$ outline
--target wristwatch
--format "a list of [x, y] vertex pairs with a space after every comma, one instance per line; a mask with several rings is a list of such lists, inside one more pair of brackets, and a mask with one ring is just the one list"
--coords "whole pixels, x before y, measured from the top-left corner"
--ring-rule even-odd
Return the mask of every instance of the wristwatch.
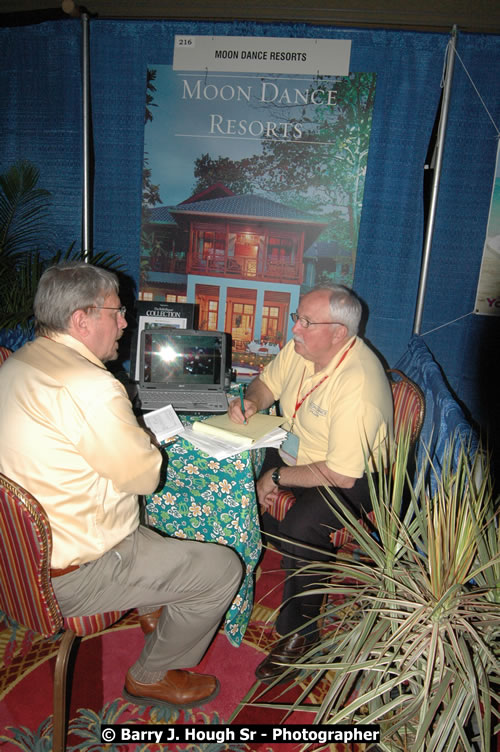
[[276, 486], [280, 486], [280, 468], [275, 468], [272, 473], [271, 478], [273, 482]]

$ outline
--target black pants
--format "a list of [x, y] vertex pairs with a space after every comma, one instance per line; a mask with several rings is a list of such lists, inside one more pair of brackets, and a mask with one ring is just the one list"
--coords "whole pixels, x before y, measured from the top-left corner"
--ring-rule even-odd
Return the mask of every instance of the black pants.
[[[268, 533], [279, 536], [286, 540], [278, 541], [272, 538], [267, 539], [283, 553], [282, 565], [288, 574], [285, 581], [282, 606], [276, 623], [276, 630], [281, 635], [299, 632], [311, 639], [315, 639], [318, 623], [306, 624], [311, 619], [318, 619], [323, 600], [323, 593], [307, 595], [308, 590], [322, 583], [322, 578], [312, 570], [310, 573], [297, 574], [297, 570], [305, 565], [315, 561], [330, 561], [335, 554], [330, 539], [330, 532], [343, 528], [344, 524], [336, 515], [334, 510], [327, 500], [329, 496], [327, 488], [320, 486], [310, 488], [296, 487], [290, 488], [296, 500], [281, 522], [267, 513], [261, 514], [261, 524], [264, 535]], [[331, 488], [358, 518], [371, 510], [371, 503], [368, 482], [366, 475], [356, 481], [351, 489]], [[266, 452], [261, 474], [270, 468], [285, 466], [277, 450], [271, 447]], [[311, 551], [299, 544], [305, 543], [321, 550]]]

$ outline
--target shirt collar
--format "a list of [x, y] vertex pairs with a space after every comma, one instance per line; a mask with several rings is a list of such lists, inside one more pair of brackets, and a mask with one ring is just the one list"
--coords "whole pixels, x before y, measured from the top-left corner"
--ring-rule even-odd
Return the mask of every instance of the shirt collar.
[[82, 343], [71, 335], [67, 333], [53, 332], [48, 339], [68, 347], [76, 351], [81, 355], [99, 367], [104, 369], [106, 368], [103, 362]]
[[347, 340], [342, 349], [338, 351], [330, 361], [319, 373], [328, 373], [330, 374], [336, 369], [339, 362], [343, 357], [347, 350], [352, 347], [355, 348], [358, 337], [354, 335]]

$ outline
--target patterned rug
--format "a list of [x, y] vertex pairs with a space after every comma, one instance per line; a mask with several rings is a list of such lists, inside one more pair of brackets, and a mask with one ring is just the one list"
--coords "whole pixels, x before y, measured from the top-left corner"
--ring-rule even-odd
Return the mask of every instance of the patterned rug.
[[[289, 717], [284, 709], [255, 707], [251, 703], [237, 707], [255, 683], [254, 671], [273, 641], [272, 624], [280, 596], [283, 577], [276, 551], [267, 550], [257, 571], [256, 602], [244, 640], [240, 647], [232, 647], [221, 630], [197, 670], [218, 675], [222, 689], [216, 699], [201, 708], [187, 711], [172, 711], [157, 707], [141, 708], [124, 699], [121, 695], [125, 673], [142, 648], [143, 637], [134, 611], [104, 633], [81, 640], [75, 660], [70, 704], [67, 752], [97, 752], [104, 749], [114, 752], [156, 752], [164, 749], [215, 752], [223, 751], [295, 752], [302, 748], [302, 744], [233, 743], [171, 744], [142, 743], [104, 744], [100, 742], [100, 726], [105, 723], [123, 724], [132, 723], [144, 728], [149, 724], [225, 724], [234, 714], [233, 724], [269, 724], [274, 725], [311, 723], [314, 713], [294, 713]], [[9, 622], [0, 611], [0, 657], [2, 668], [0, 679], [0, 751], [47, 752], [52, 751], [52, 676], [59, 638], [44, 640], [34, 633]], [[292, 702], [300, 695], [300, 683], [292, 682], [267, 693], [260, 701], [280, 703]], [[323, 680], [308, 700], [312, 710], [321, 700], [328, 685]], [[337, 752], [362, 750], [361, 746], [340, 744], [322, 748]]]

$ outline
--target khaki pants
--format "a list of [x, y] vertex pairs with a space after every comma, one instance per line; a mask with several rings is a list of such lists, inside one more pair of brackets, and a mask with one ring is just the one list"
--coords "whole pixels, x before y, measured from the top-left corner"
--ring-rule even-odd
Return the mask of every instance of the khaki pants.
[[146, 613], [164, 606], [156, 631], [146, 637], [144, 649], [132, 669], [134, 679], [148, 683], [160, 680], [168, 669], [193, 667], [201, 660], [240, 585], [243, 573], [241, 561], [234, 551], [221, 545], [168, 538], [142, 526], [97, 560], [83, 565], [76, 571], [51, 579], [63, 616], [90, 615], [101, 612], [134, 608]]

